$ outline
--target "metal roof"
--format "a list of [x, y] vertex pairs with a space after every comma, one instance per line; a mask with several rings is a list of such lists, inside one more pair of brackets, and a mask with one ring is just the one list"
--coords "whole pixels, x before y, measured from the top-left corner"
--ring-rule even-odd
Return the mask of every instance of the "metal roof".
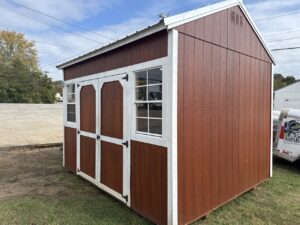
[[147, 36], [165, 29], [172, 29], [183, 24], [187, 23], [218, 12], [235, 6], [239, 6], [256, 34], [273, 62], [275, 65], [275, 61], [264, 40], [242, 1], [243, 0], [227, 0], [214, 4], [210, 5], [194, 10], [172, 16], [161, 19], [158, 23], [155, 24], [124, 38], [116, 41], [100, 48], [92, 51], [80, 56], [70, 60], [57, 66], [57, 68], [62, 69], [88, 59], [112, 50]]

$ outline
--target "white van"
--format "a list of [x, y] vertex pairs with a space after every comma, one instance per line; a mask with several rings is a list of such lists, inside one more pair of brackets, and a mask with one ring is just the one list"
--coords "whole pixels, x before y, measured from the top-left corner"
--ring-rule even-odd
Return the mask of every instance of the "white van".
[[279, 157], [287, 160], [293, 162], [300, 158], [300, 110], [290, 109], [286, 109], [281, 111], [279, 118], [277, 130], [273, 147], [273, 154]]

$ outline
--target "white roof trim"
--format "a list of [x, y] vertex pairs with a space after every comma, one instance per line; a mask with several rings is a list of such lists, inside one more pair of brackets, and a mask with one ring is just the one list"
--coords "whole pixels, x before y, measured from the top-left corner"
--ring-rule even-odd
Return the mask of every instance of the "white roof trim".
[[62, 69], [64, 68], [85, 60], [112, 50], [147, 36], [162, 30], [165, 29], [172, 29], [183, 24], [193, 21], [212, 14], [222, 11], [235, 6], [239, 6], [242, 11], [249, 22], [252, 28], [258, 37], [268, 54], [275, 66], [275, 61], [265, 42], [263, 38], [243, 3], [242, 0], [227, 0], [218, 3], [187, 12], [183, 13], [173, 16], [167, 17], [158, 23], [152, 26], [118, 41], [115, 42], [101, 48], [93, 51], [64, 63], [57, 66], [57, 68]]
[[59, 69], [64, 69], [64, 68], [96, 56], [112, 50], [130, 43], [160, 31], [166, 29], [166, 26], [161, 22], [160, 22], [156, 24], [139, 32], [138, 32], [118, 41], [112, 43], [105, 46], [83, 55], [61, 64], [56, 67]]
[[227, 9], [235, 6], [239, 6], [242, 11], [249, 22], [252, 28], [256, 34], [263, 45], [269, 56], [275, 65], [275, 61], [265, 42], [263, 38], [251, 17], [242, 1], [243, 0], [226, 0], [228, 1], [224, 1], [211, 5], [187, 12], [179, 14], [174, 16], [168, 17], [164, 19], [164, 22], [168, 29], [172, 29], [176, 27], [184, 24], [204, 17], [213, 14]]

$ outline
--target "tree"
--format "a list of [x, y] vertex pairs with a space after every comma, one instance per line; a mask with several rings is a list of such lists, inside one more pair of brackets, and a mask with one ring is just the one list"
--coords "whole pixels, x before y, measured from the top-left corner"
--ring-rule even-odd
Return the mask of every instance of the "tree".
[[15, 103], [54, 103], [54, 88], [52, 80], [45, 74], [40, 71], [38, 64], [37, 52], [33, 42], [26, 40], [23, 34], [9, 31], [0, 31], [0, 102]]

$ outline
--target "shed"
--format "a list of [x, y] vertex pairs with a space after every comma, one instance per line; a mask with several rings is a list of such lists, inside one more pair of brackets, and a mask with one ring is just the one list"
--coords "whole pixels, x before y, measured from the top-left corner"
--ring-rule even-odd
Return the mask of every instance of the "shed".
[[280, 111], [283, 109], [289, 108], [298, 109], [300, 110], [300, 81], [297, 81], [297, 82], [277, 90], [277, 91], [274, 92], [274, 110], [278, 110]]
[[106, 46], [59, 65], [58, 68], [63, 69], [65, 89], [64, 94], [65, 113], [64, 118], [64, 166], [74, 173], [86, 179], [113, 196], [140, 214], [157, 224], [166, 225], [188, 224], [206, 215], [213, 210], [254, 187], [269, 178], [272, 174], [271, 151], [272, 65], [274, 61], [255, 25], [242, 2], [230, 0], [162, 19], [159, 23]]

